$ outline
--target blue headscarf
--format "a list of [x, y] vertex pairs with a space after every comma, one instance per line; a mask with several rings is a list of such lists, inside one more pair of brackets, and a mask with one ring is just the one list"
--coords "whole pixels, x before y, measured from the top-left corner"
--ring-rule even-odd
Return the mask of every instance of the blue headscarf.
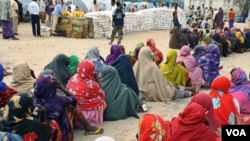
[[102, 71], [103, 64], [104, 64], [101, 59], [100, 53], [98, 47], [92, 47], [87, 53], [85, 57], [85, 59], [89, 59], [90, 60], [94, 63], [95, 67], [95, 72], [97, 73], [101, 73]]
[[0, 66], [0, 92], [3, 92], [6, 88], [7, 87], [5, 83], [3, 81], [4, 73], [4, 69], [1, 63]]

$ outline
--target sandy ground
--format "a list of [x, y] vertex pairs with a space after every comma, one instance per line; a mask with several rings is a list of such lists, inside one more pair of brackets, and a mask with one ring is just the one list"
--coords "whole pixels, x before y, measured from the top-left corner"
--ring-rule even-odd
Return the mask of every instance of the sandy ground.
[[[102, 56], [106, 58], [109, 52], [110, 48], [109, 42], [106, 38], [86, 39], [77, 39], [61, 37], [51, 37], [48, 32], [43, 32], [44, 37], [33, 37], [30, 24], [20, 24], [19, 27], [19, 36], [20, 40], [16, 41], [10, 40], [3, 40], [1, 36], [0, 41], [0, 62], [11, 71], [13, 64], [18, 61], [22, 61], [27, 62], [32, 69], [34, 69], [36, 76], [43, 70], [43, 67], [53, 59], [53, 57], [59, 53], [63, 53], [67, 55], [76, 54], [80, 59], [84, 57], [88, 49], [94, 46], [98, 46], [100, 50]], [[122, 42], [126, 49], [126, 54], [131, 50], [133, 50], [136, 44], [141, 41], [145, 43], [148, 38], [152, 38], [156, 41], [156, 45], [164, 54], [164, 59], [168, 49], [169, 39], [170, 38], [168, 30], [149, 31], [129, 33], [124, 35], [124, 39]], [[102, 135], [106, 135], [114, 137], [118, 141], [136, 141], [135, 134], [137, 133], [137, 129], [138, 119], [132, 117], [125, 120], [114, 121], [106, 122], [105, 120], [103, 127], [105, 131]], [[178, 114], [185, 106], [190, 100], [190, 98], [173, 101], [169, 105], [159, 102], [148, 102], [149, 109], [148, 113], [153, 113], [161, 115], [165, 119], [170, 119]], [[243, 54], [231, 54], [230, 57], [225, 58], [221, 58], [221, 64], [224, 68], [220, 72], [221, 75], [229, 76], [230, 68], [237, 67], [242, 67], [248, 73], [250, 72], [249, 69], [250, 63], [248, 62], [250, 53], [248, 52]], [[79, 130], [75, 130], [74, 133], [75, 137], [74, 138], [75, 141], [85, 140], [83, 141], [92, 141], [101, 135], [84, 136], [84, 131]], [[11, 80], [11, 76], [8, 76], [3, 79], [8, 85]], [[236, 24], [236, 26], [241, 28], [248, 27], [248, 24]], [[138, 114], [142, 116], [143, 112]], [[206, 91], [205, 89], [200, 91]]]

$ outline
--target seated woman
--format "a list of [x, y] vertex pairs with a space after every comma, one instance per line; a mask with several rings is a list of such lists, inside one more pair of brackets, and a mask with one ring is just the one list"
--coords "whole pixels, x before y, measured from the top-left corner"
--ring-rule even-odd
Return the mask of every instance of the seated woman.
[[188, 73], [188, 75], [191, 81], [191, 84], [198, 85], [204, 85], [205, 82], [202, 76], [202, 71], [200, 67], [198, 65], [195, 59], [191, 54], [191, 50], [189, 46], [183, 46], [180, 51], [180, 55], [177, 57], [176, 62], [178, 64], [183, 64], [186, 69]]
[[69, 63], [68, 67], [71, 73], [71, 74], [75, 74], [77, 72], [77, 68], [79, 63], [79, 58], [75, 55], [70, 55], [69, 58]]
[[246, 51], [250, 51], [250, 31], [247, 31], [245, 35], [245, 48], [248, 50]]
[[244, 70], [243, 70], [240, 68], [236, 68], [231, 71], [231, 82], [232, 84], [229, 90], [229, 92], [239, 103], [240, 108], [241, 124], [250, 124], [250, 89], [250, 85], [248, 81], [247, 75]]
[[121, 49], [120, 45], [112, 45], [110, 50], [110, 54], [107, 56], [106, 60], [106, 64], [110, 65], [115, 62], [118, 57], [118, 56], [122, 54], [122, 47]]
[[[196, 92], [194, 87], [190, 88], [184, 88], [185, 90], [181, 89], [177, 89], [174, 84], [173, 84], [166, 79], [164, 77], [161, 73], [158, 67], [154, 62], [152, 58], [151, 50], [149, 47], [145, 47], [140, 50], [140, 52], [138, 58], [138, 60], [133, 67], [134, 74], [138, 85], [144, 99], [150, 101], [161, 101], [167, 103], [168, 103], [172, 100], [179, 98], [184, 98], [189, 97], [195, 94]], [[186, 91], [186, 90], [190, 90], [191, 91]]]
[[34, 74], [34, 73], [30, 68], [27, 63], [23, 62], [18, 62], [14, 64], [13, 71], [12, 80], [10, 84], [11, 88], [12, 87], [19, 92], [28, 92], [32, 90], [35, 82], [36, 80]]
[[[64, 141], [73, 140], [73, 130], [71, 126], [70, 125], [70, 121], [64, 111], [67, 106], [70, 105], [76, 106], [76, 100], [72, 94], [66, 90], [65, 89], [64, 87], [60, 85], [55, 75], [50, 75], [46, 74], [48, 70], [47, 70], [42, 73], [39, 76], [36, 82], [34, 89], [34, 105], [41, 105], [45, 107], [46, 109], [46, 117], [48, 121], [55, 120], [59, 125], [60, 129], [62, 133], [62, 138]], [[57, 95], [57, 88], [66, 94], [66, 96], [61, 96]]]
[[125, 47], [122, 45], [120, 45], [122, 52], [122, 54], [126, 55], [128, 57], [131, 64], [133, 67], [134, 64], [137, 60], [135, 57], [130, 55], [131, 54], [126, 54]]
[[202, 40], [200, 44], [202, 45], [200, 46], [204, 46], [207, 47], [210, 43], [211, 45], [212, 40], [210, 36], [205, 36]]
[[85, 59], [80, 62], [78, 66], [77, 73], [71, 77], [67, 86], [67, 90], [71, 92], [75, 97], [77, 100], [77, 105], [88, 122], [92, 125], [97, 126], [101, 126], [103, 123], [103, 113], [106, 106], [105, 100], [105, 96], [104, 92], [99, 85], [95, 80], [94, 76], [95, 68], [94, 64], [91, 60]]
[[214, 130], [209, 127], [210, 126], [208, 122], [206, 120], [206, 110], [199, 104], [195, 102], [190, 102], [184, 109], [177, 117], [172, 118], [172, 120], [166, 122], [167, 126], [167, 141], [180, 141], [184, 139], [188, 141], [192, 141], [196, 140], [203, 141], [220, 141], [220, 139], [214, 131]]
[[164, 77], [169, 81], [174, 84], [178, 86], [187, 86], [187, 85], [189, 78], [188, 73], [185, 68], [181, 65], [179, 65], [176, 63], [177, 55], [177, 51], [172, 49], [171, 49], [167, 51], [167, 55], [166, 60], [160, 67], [160, 70]]
[[147, 45], [151, 50], [154, 55], [154, 60], [158, 66], [160, 65], [163, 60], [163, 56], [162, 52], [158, 49], [156, 48], [156, 44], [154, 40], [151, 38], [147, 40]]
[[171, 35], [169, 43], [169, 47], [173, 49], [179, 49], [184, 45], [188, 45], [189, 43], [188, 44], [188, 39], [184, 34], [180, 33], [179, 29], [176, 27], [174, 28], [170, 31]]
[[17, 95], [15, 95], [9, 100], [4, 109], [3, 113], [0, 114], [1, 118], [0, 125], [0, 130], [3, 132], [10, 132], [22, 136], [22, 140], [24, 141], [37, 140], [41, 141], [58, 140], [62, 140], [62, 136], [58, 125], [55, 121], [51, 121], [42, 123], [38, 120], [32, 115], [33, 105], [32, 100], [33, 102], [32, 95], [34, 94], [28, 93], [21, 93]]
[[135, 57], [135, 61], [132, 62], [132, 67], [138, 59], [138, 55], [141, 48], [145, 46], [143, 42], [139, 42], [138, 44], [137, 42], [135, 49], [132, 51], [130, 51], [129, 56], [133, 57], [134, 59]]
[[104, 65], [102, 71], [102, 75], [100, 79], [101, 86], [103, 89], [105, 93], [105, 100], [107, 104], [107, 107], [104, 112], [104, 120], [110, 121], [111, 120], [118, 120], [127, 118], [131, 116], [138, 118], [137, 112], [139, 108], [140, 104], [140, 101], [137, 93], [136, 93], [129, 87], [121, 82], [119, 75], [115, 68], [111, 66], [107, 65]]
[[221, 126], [219, 120], [215, 115], [214, 113], [212, 100], [208, 94], [204, 93], [198, 93], [191, 98], [191, 102], [194, 102], [199, 104], [207, 111], [206, 114], [207, 120], [209, 124], [210, 122], [210, 125], [211, 129], [215, 131], [218, 136], [221, 136]]
[[228, 40], [227, 42], [226, 37], [224, 33], [221, 33], [220, 36], [220, 42], [222, 46], [221, 55], [225, 57], [229, 56], [228, 55]]
[[203, 79], [205, 80], [205, 84], [204, 87], [209, 88], [213, 80], [218, 76], [219, 76], [220, 54], [219, 48], [214, 44], [210, 44], [207, 48], [207, 53], [199, 58], [197, 62], [198, 62], [198, 64], [202, 70]]
[[69, 68], [68, 67], [68, 66], [70, 62], [70, 61], [69, 57], [64, 54], [60, 54], [56, 55], [52, 61], [44, 67], [44, 70], [46, 70], [50, 69], [55, 73], [58, 80], [61, 85], [62, 83], [62, 86], [66, 88], [67, 84], [69, 80], [72, 75], [72, 74]]
[[137, 95], [138, 97], [139, 93], [139, 89], [133, 72], [133, 69], [128, 56], [126, 55], [120, 55], [117, 59], [112, 65], [117, 71], [120, 77], [121, 82], [124, 84], [125, 84], [133, 90]]
[[144, 114], [140, 119], [138, 123], [138, 127], [139, 133], [137, 135], [137, 141], [167, 141], [167, 133], [166, 124], [164, 120], [161, 116], [154, 114]]
[[1, 63], [0, 65], [0, 108], [5, 106], [6, 104], [12, 96], [18, 93], [16, 90], [6, 85], [7, 84], [3, 82], [4, 74], [4, 69]]
[[242, 35], [241, 31], [239, 30], [235, 33], [236, 41], [236, 45], [235, 52], [238, 53], [243, 53], [245, 50], [245, 45], [244, 47], [245, 43], [244, 45], [245, 41], [245, 40], [243, 36]]
[[195, 47], [194, 50], [193, 54], [191, 55], [195, 58], [196, 62], [197, 62], [201, 56], [203, 56], [207, 53], [207, 49], [203, 46], [201, 45], [199, 45]]
[[238, 104], [235, 100], [234, 102], [233, 96], [229, 93], [229, 89], [231, 84], [229, 79], [227, 77], [223, 76], [218, 76], [220, 77], [215, 78], [212, 83], [211, 85], [211, 89], [209, 93], [209, 95], [211, 98], [213, 103], [214, 113], [216, 117], [220, 120], [220, 124], [223, 125], [236, 125], [240, 124], [240, 122], [239, 111], [237, 110]]

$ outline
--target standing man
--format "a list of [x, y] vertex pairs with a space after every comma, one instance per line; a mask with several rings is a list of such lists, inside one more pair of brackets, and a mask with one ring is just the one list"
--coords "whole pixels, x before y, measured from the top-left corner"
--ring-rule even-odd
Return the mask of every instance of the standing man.
[[113, 23], [112, 19], [113, 21], [113, 16], [112, 15], [116, 8], [116, 5], [115, 0], [111, 0], [111, 4], [110, 13], [110, 24], [111, 22], [110, 27], [110, 34], [108, 35], [108, 39], [112, 38], [111, 37], [112, 32], [113, 28]]
[[42, 23], [45, 23], [46, 16], [46, 12], [45, 11], [46, 5], [45, 0], [40, 0], [39, 3], [40, 14], [40, 18]]
[[109, 44], [111, 45], [113, 42], [116, 34], [118, 31], [118, 40], [117, 44], [120, 44], [122, 39], [123, 39], [123, 32], [124, 20], [125, 14], [119, 1], [117, 1], [116, 4], [117, 8], [115, 10], [112, 15], [113, 17], [113, 24], [112, 22], [113, 28], [111, 38], [111, 42]]
[[235, 13], [233, 9], [232, 7], [228, 13], [229, 21], [229, 28], [230, 30], [233, 26], [234, 27]]
[[36, 38], [36, 36], [41, 36], [40, 29], [40, 14], [39, 16], [40, 11], [39, 6], [37, 2], [37, 0], [33, 0], [28, 6], [28, 10], [31, 16], [32, 30], [33, 34]]
[[11, 0], [12, 15], [12, 27], [14, 35], [18, 35], [18, 27], [19, 15], [19, 11], [17, 2], [15, 0]]
[[51, 31], [51, 35], [57, 35], [56, 30], [55, 32], [56, 28], [56, 25], [57, 27], [59, 17], [61, 17], [62, 5], [62, 1], [60, 0], [58, 1], [57, 2], [57, 3], [55, 7], [53, 12], [52, 13], [52, 18]]

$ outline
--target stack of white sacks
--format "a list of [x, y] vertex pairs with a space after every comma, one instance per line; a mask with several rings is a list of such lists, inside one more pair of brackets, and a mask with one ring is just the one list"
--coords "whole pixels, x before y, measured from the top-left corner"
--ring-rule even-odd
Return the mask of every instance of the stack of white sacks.
[[[173, 11], [172, 9], [164, 8], [153, 8], [149, 9], [141, 10], [140, 11], [132, 13], [125, 13], [124, 26], [124, 30], [123, 28], [124, 33], [136, 32], [136, 31], [157, 30], [163, 30], [170, 29], [173, 27], [172, 20], [172, 15]], [[111, 31], [111, 12], [109, 11], [103, 11], [99, 12], [91, 12], [86, 14], [87, 17], [89, 17], [93, 18], [94, 30], [94, 38], [103, 37], [107, 37], [110, 35]], [[182, 24], [185, 23], [185, 19], [186, 17], [184, 12], [183, 12], [179, 15], [181, 15], [180, 21]]]

